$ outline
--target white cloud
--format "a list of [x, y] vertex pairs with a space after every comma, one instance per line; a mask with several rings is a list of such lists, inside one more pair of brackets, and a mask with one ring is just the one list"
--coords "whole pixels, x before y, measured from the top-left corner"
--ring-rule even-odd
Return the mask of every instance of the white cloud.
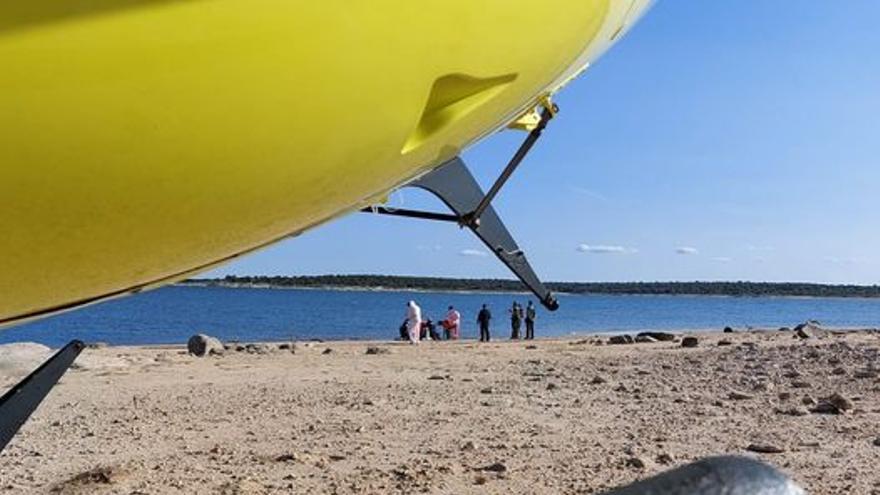
[[715, 261], [721, 263], [728, 263], [734, 260], [731, 259], [733, 258], [727, 257], [714, 257], [710, 260]]
[[579, 244], [576, 249], [580, 252], [598, 254], [633, 254], [639, 251], [637, 249], [614, 245], [595, 245]]
[[488, 253], [482, 250], [474, 249], [464, 249], [459, 252], [459, 256], [476, 257], [484, 257], [488, 256]]
[[693, 247], [684, 246], [676, 248], [676, 253], [680, 255], [698, 255], [699, 253], [698, 249], [697, 249]]

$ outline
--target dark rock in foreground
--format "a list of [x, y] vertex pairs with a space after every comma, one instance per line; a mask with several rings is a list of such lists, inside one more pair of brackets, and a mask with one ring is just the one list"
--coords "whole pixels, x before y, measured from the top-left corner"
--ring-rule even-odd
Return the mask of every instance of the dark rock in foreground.
[[690, 348], [697, 347], [698, 345], [698, 341], [697, 337], [691, 336], [687, 336], [689, 337], [684, 337], [681, 342], [681, 346], [683, 347]]

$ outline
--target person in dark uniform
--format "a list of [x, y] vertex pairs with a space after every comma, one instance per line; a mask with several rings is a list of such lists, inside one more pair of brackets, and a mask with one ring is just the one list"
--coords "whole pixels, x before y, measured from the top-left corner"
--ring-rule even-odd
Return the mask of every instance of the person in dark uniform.
[[528, 340], [534, 339], [534, 326], [536, 318], [536, 310], [532, 302], [533, 301], [528, 301], [526, 310], [525, 310], [526, 338]]
[[520, 332], [522, 320], [522, 308], [518, 303], [514, 301], [512, 307], [510, 311], [511, 315], [511, 340], [516, 340], [520, 339]]
[[480, 331], [480, 342], [490, 342], [490, 321], [492, 317], [491, 313], [485, 304], [483, 304], [481, 309], [478, 314], [477, 321], [479, 325]]

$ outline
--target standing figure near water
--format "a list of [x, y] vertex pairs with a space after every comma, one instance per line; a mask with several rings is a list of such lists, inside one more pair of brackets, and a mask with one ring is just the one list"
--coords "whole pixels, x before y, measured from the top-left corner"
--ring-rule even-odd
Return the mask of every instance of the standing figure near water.
[[480, 331], [480, 342], [490, 342], [490, 321], [492, 317], [491, 313], [485, 304], [483, 304], [481, 309], [478, 314], [477, 321], [479, 325]]
[[530, 340], [534, 339], [534, 326], [536, 318], [536, 310], [531, 300], [527, 302], [527, 307], [525, 313], [526, 335], [526, 340]]
[[446, 316], [442, 323], [444, 328], [445, 338], [448, 340], [455, 340], [459, 339], [460, 331], [460, 321], [461, 317], [459, 312], [455, 310], [453, 306], [449, 306]]
[[415, 301], [410, 300], [407, 306], [407, 311], [406, 315], [408, 327], [408, 333], [409, 339], [412, 344], [418, 344], [420, 339], [421, 327], [421, 309], [415, 302]]
[[520, 339], [520, 331], [522, 319], [522, 308], [518, 303], [514, 301], [512, 307], [510, 311], [511, 315], [511, 340], [516, 340]]

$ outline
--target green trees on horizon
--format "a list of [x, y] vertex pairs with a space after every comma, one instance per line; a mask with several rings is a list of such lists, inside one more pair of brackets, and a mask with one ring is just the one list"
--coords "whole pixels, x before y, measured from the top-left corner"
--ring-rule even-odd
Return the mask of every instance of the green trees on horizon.
[[[546, 285], [554, 292], [580, 294], [633, 294], [658, 295], [770, 296], [839, 297], [880, 297], [880, 286], [811, 284], [807, 283], [776, 283], [740, 281], [734, 282], [695, 282], [551, 282]], [[513, 292], [525, 291], [520, 281], [501, 279], [467, 279], [428, 277], [373, 275], [271, 276], [239, 276], [229, 275], [221, 279], [193, 279], [183, 283], [216, 285], [263, 286], [298, 288], [331, 288], [335, 287], [378, 288], [405, 290]]]

